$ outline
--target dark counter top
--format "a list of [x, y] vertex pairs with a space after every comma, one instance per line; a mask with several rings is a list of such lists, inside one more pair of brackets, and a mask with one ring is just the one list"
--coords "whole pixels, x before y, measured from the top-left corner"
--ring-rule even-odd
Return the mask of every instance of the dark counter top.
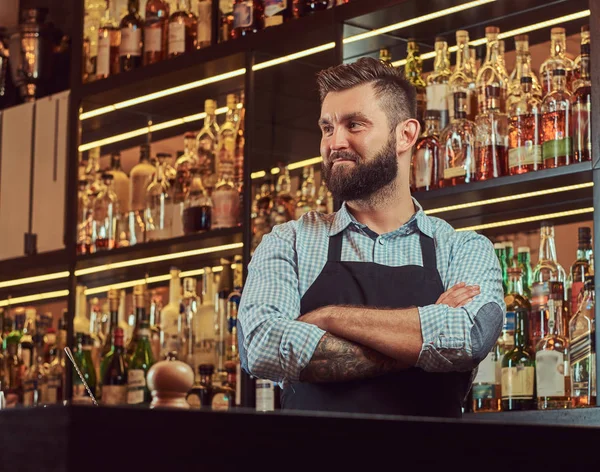
[[367, 466], [392, 461], [400, 467], [415, 466], [455, 471], [460, 464], [471, 467], [486, 462], [514, 470], [548, 467], [573, 466], [576, 457], [577, 465], [598, 464], [597, 448], [600, 441], [600, 409], [539, 412], [466, 415], [462, 420], [447, 419], [298, 412], [259, 413], [252, 411], [216, 412], [70, 406], [0, 411], [0, 470], [4, 472], [47, 471], [202, 471], [209, 467], [231, 470], [247, 467], [251, 470], [302, 468], [316, 469]]

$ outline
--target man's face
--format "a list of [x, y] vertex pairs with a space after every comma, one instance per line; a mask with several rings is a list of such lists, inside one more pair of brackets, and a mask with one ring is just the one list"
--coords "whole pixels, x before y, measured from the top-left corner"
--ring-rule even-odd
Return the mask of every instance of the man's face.
[[397, 178], [398, 170], [395, 133], [391, 131], [387, 117], [380, 104], [380, 99], [376, 97], [371, 84], [366, 84], [345, 91], [328, 93], [323, 102], [319, 124], [322, 132], [321, 147], [323, 177], [329, 189], [336, 198], [344, 201], [365, 200]]

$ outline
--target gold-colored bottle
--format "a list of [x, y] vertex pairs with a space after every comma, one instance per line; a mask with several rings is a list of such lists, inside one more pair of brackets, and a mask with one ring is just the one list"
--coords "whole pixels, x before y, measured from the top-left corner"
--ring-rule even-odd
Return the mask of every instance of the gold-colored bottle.
[[407, 46], [407, 55], [405, 67], [405, 78], [416, 88], [417, 114], [417, 118], [421, 124], [422, 128], [424, 125], [424, 115], [427, 108], [426, 82], [422, 79], [422, 61], [420, 57], [419, 48], [418, 44], [414, 38], [409, 38]]

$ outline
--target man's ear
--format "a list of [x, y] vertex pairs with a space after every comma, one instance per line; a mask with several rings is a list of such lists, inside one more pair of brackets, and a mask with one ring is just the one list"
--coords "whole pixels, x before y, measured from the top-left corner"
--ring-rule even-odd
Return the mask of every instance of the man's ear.
[[419, 122], [415, 119], [409, 119], [399, 123], [396, 128], [396, 154], [402, 154], [411, 149], [415, 144], [420, 134], [421, 129]]

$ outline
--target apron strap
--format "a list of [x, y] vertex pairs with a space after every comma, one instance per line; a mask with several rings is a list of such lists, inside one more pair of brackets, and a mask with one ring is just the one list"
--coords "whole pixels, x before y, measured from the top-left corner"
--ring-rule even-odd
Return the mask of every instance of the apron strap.
[[329, 237], [328, 254], [328, 262], [340, 262], [341, 260], [342, 248], [342, 244], [343, 230], [337, 234], [333, 236]]
[[426, 235], [422, 232], [419, 233], [421, 248], [423, 263], [423, 267], [437, 270], [436, 255], [434, 239]]

